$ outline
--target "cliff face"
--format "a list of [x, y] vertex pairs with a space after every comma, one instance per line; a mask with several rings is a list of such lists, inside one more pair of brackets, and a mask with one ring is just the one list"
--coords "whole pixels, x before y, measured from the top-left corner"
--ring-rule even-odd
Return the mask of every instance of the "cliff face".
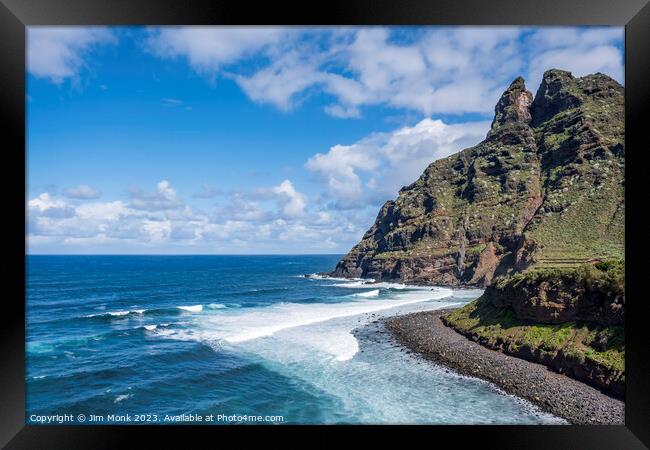
[[587, 322], [597, 326], [623, 326], [625, 322], [625, 286], [624, 263], [619, 261], [586, 265], [571, 269], [549, 269], [533, 270], [526, 273], [500, 278], [486, 288], [484, 296], [493, 306], [499, 309], [509, 308], [518, 320], [543, 324], [558, 324], [570, 322]]
[[625, 349], [624, 334], [625, 312], [625, 266], [623, 261], [610, 261], [570, 268], [538, 268], [496, 279], [476, 301], [472, 302], [442, 318], [442, 322], [469, 338], [489, 348], [544, 365], [619, 397], [625, 394]]
[[552, 70], [546, 72], [534, 98], [526, 89], [522, 77], [515, 79], [496, 104], [493, 123], [484, 141], [473, 147], [432, 163], [417, 181], [401, 190], [396, 200], [385, 202], [375, 222], [362, 239], [337, 265], [331, 275], [447, 285], [487, 286], [495, 276], [520, 271], [532, 266], [555, 267], [573, 266], [596, 259], [624, 258], [624, 92], [621, 84], [601, 73], [575, 79], [568, 71]]

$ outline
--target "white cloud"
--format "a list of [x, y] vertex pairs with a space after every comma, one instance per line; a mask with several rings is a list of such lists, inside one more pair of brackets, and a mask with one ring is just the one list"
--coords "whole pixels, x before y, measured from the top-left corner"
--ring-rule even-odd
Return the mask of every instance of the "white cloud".
[[623, 46], [623, 28], [589, 27], [580, 29], [572, 28], [546, 28], [535, 31], [527, 40], [531, 48], [531, 57], [528, 68], [527, 83], [530, 89], [535, 90], [541, 81], [543, 72], [552, 68], [557, 68], [569, 71], [575, 76], [579, 77], [598, 72], [605, 73], [620, 82], [624, 83], [624, 62], [622, 50], [618, 46]]
[[251, 76], [235, 75], [235, 80], [247, 95], [256, 102], [273, 104], [282, 111], [290, 110], [295, 104], [297, 95], [311, 87], [326, 82], [326, 74], [319, 72], [315, 61], [310, 61], [308, 57], [293, 51], [281, 56], [270, 65]]
[[[270, 220], [273, 214], [263, 208], [256, 196], [240, 192], [232, 192], [229, 196], [228, 201], [223, 207], [218, 210], [217, 215], [217, 221], [222, 222], [228, 220], [249, 221], [253, 221], [257, 222], [266, 220]], [[266, 195], [261, 196], [266, 198]]]
[[287, 30], [275, 27], [242, 27], [189, 26], [185, 27], [166, 27], [152, 30], [148, 40], [148, 47], [155, 54], [162, 57], [181, 57], [186, 58], [188, 62], [195, 70], [205, 73], [213, 73], [219, 70], [222, 66], [236, 61], [243, 57], [248, 56], [278, 42]]
[[327, 48], [315, 47], [299, 42], [276, 58], [268, 66], [249, 76], [239, 75], [234, 78], [252, 100], [273, 104], [281, 110], [289, 110], [311, 89], [319, 89], [335, 98], [336, 102], [324, 107], [325, 112], [339, 118], [359, 117], [362, 106], [383, 104], [394, 107], [412, 109], [428, 115], [432, 113], [459, 113], [471, 111], [486, 112], [491, 110], [503, 87], [505, 75], [495, 80], [495, 74], [512, 52], [505, 44], [517, 33], [516, 29], [507, 31], [488, 28], [464, 32], [446, 30], [442, 32], [429, 29], [424, 38], [407, 45], [392, 44], [390, 30], [382, 28], [364, 28], [335, 34]]
[[359, 215], [353, 212], [309, 211], [306, 196], [297, 190], [291, 180], [285, 180], [277, 185], [248, 192], [233, 192], [229, 194], [228, 203], [215, 211], [214, 216], [195, 211], [189, 206], [169, 208], [166, 202], [176, 203], [179, 197], [167, 181], [158, 182], [156, 193], [139, 195], [135, 207], [132, 198], [127, 202], [120, 200], [105, 202], [100, 201], [78, 202], [56, 197], [49, 193], [42, 193], [27, 202], [28, 227], [28, 243], [34, 251], [50, 248], [75, 252], [104, 251], [119, 248], [132, 252], [168, 251], [194, 249], [211, 252], [316, 252], [331, 251], [335, 242], [342, 246], [341, 251], [360, 237], [366, 226], [365, 219], [359, 224]]
[[142, 225], [143, 230], [148, 234], [149, 241], [153, 242], [157, 242], [166, 241], [169, 237], [171, 233], [171, 221], [167, 220], [163, 221], [143, 220]]
[[44, 211], [50, 208], [62, 207], [66, 205], [65, 201], [54, 199], [52, 198], [48, 192], [40, 194], [37, 198], [32, 199], [28, 203], [28, 208], [36, 208], [40, 211]]
[[131, 214], [124, 202], [117, 200], [119, 201], [85, 203], [80, 205], [75, 208], [77, 217], [83, 220], [99, 220], [114, 221], [119, 219], [123, 215], [125, 216]]
[[601, 70], [622, 82], [623, 67], [622, 53], [615, 45], [622, 45], [622, 28], [547, 28], [535, 30], [519, 27], [487, 27], [428, 27], [419, 29], [412, 39], [402, 42], [395, 37], [400, 34], [387, 28], [339, 28], [325, 27], [313, 29], [273, 28], [256, 29], [213, 27], [163, 29], [153, 33], [153, 46], [160, 57], [185, 57], [197, 72], [217, 73], [226, 64], [232, 65], [224, 75], [233, 78], [252, 100], [273, 105], [283, 111], [291, 110], [313, 92], [321, 92], [331, 96], [334, 101], [323, 107], [326, 113], [339, 118], [359, 118], [364, 106], [381, 105], [418, 111], [425, 116], [442, 113], [452, 114], [475, 113], [490, 114], [501, 93], [513, 78], [523, 73], [530, 78], [529, 86], [535, 91], [545, 69], [555, 67], [570, 70], [579, 75]]
[[115, 35], [106, 28], [90, 27], [49, 27], [33, 26], [27, 28], [27, 69], [32, 75], [42, 78], [48, 78], [56, 84], [60, 84], [67, 78], [76, 78], [85, 64], [85, 58], [91, 49], [101, 44], [110, 44], [116, 42]]
[[546, 48], [569, 47], [573, 46], [581, 47], [595, 45], [611, 44], [618, 41], [622, 43], [623, 35], [623, 28], [619, 27], [588, 27], [584, 28], [570, 27], [543, 27], [534, 31], [528, 40], [529, 43], [541, 48]]
[[331, 116], [341, 118], [359, 118], [361, 115], [360, 110], [356, 107], [345, 107], [341, 105], [337, 104], [333, 104], [325, 107], [324, 111]]
[[64, 192], [64, 195], [69, 198], [80, 199], [95, 199], [101, 197], [101, 192], [85, 184], [82, 184], [75, 188], [66, 189]]
[[179, 199], [176, 192], [167, 180], [158, 181], [156, 192], [152, 193], [144, 192], [138, 189], [133, 189], [129, 192], [131, 196], [130, 207], [136, 209], [153, 211], [164, 210], [177, 209], [184, 206], [183, 202]]
[[[283, 111], [289, 111], [312, 93], [323, 92], [334, 100], [323, 107], [326, 113], [339, 118], [359, 118], [365, 106], [382, 105], [416, 111], [427, 117], [436, 113], [459, 114], [470, 112], [489, 114], [502, 91], [514, 77], [525, 72], [532, 90], [536, 89], [544, 70], [553, 67], [569, 70], [580, 76], [599, 70], [623, 82], [622, 28], [600, 27], [531, 29], [519, 27], [426, 27], [418, 29], [410, 39], [400, 41], [398, 32], [388, 28], [328, 27], [310, 28], [276, 27], [189, 26], [151, 28], [145, 47], [160, 58], [184, 59], [194, 70], [211, 78], [220, 75], [232, 78], [253, 101], [271, 104]], [[77, 76], [90, 50], [98, 45], [117, 42], [114, 34], [104, 27], [29, 27], [28, 68], [34, 76], [49, 78], [56, 83]], [[164, 104], [178, 104], [174, 98]]]
[[440, 120], [424, 119], [412, 127], [405, 127], [386, 133], [373, 134], [351, 145], [334, 145], [326, 154], [318, 153], [307, 161], [306, 168], [320, 177], [327, 185], [330, 194], [339, 208], [353, 208], [365, 203], [376, 203], [378, 199], [394, 198], [401, 187], [415, 181], [431, 162], [476, 144], [484, 138], [490, 126], [488, 121], [447, 124]]
[[[115, 221], [124, 210], [122, 202], [115, 202], [111, 204], [93, 203], [86, 203], [76, 206], [67, 202], [66, 200], [53, 198], [49, 193], [43, 193], [28, 202], [28, 227], [30, 234], [37, 235], [67, 237], [86, 237], [95, 235], [101, 231], [101, 225], [110, 222]], [[108, 210], [112, 214], [106, 214]]]
[[370, 171], [376, 168], [379, 162], [374, 154], [375, 146], [381, 138], [374, 136], [352, 145], [335, 145], [325, 154], [319, 153], [310, 158], [306, 164], [308, 170], [322, 175], [325, 179], [331, 192], [337, 197], [356, 200], [361, 196], [362, 190], [361, 180], [357, 171]]
[[284, 180], [282, 183], [272, 188], [272, 192], [281, 197], [281, 203], [283, 204], [282, 209], [283, 214], [289, 217], [299, 217], [304, 214], [306, 206], [306, 197], [302, 194], [296, 191], [290, 180]]
[[604, 45], [578, 51], [573, 48], [565, 48], [550, 50], [541, 54], [533, 59], [531, 66], [531, 78], [533, 82], [541, 78], [538, 74], [542, 74], [547, 70], [553, 68], [560, 68], [570, 71], [575, 76], [579, 77], [597, 72], [602, 72], [622, 82], [624, 77], [623, 69], [620, 50], [613, 46]]
[[[43, 193], [28, 202], [28, 226], [30, 241], [32, 236], [48, 236], [52, 238], [58, 238], [59, 242], [79, 244], [84, 243], [113, 243], [121, 241], [127, 241], [139, 243], [155, 243], [166, 242], [171, 239], [173, 225], [190, 225], [195, 222], [207, 222], [207, 218], [192, 213], [191, 209], [175, 210], [146, 210], [134, 208], [122, 201], [71, 203], [61, 198], [54, 198], [48, 193]], [[167, 188], [161, 181], [158, 188], [164, 193]]]
[[[188, 212], [181, 214], [175, 211], [162, 211], [152, 212], [133, 209], [122, 201], [86, 203], [79, 205], [68, 204], [64, 200], [45, 198], [48, 207], [43, 212], [36, 206], [44, 202], [42, 194], [28, 202], [33, 206], [28, 208], [28, 244], [34, 253], [51, 247], [59, 252], [64, 248], [66, 252], [121, 251], [148, 253], [152, 251], [170, 252], [263, 253], [288, 253], [344, 251], [361, 237], [372, 218], [353, 211], [319, 211], [312, 213], [306, 210], [298, 216], [294, 214], [303, 210], [301, 201], [289, 200], [279, 214], [266, 214], [261, 221], [258, 217], [230, 216], [221, 216], [217, 222], [205, 215]], [[295, 198], [296, 192], [285, 183], [279, 183], [277, 195]], [[68, 208], [72, 214], [58, 215], [50, 212]]]

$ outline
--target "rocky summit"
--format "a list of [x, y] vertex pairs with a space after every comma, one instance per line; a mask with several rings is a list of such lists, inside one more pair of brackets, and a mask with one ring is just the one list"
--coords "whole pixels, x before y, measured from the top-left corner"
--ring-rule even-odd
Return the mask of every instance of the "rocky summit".
[[531, 268], [575, 267], [585, 263], [624, 258], [624, 87], [601, 72], [578, 78], [569, 72], [554, 69], [546, 72], [535, 96], [526, 89], [523, 77], [516, 78], [499, 99], [491, 127], [485, 139], [477, 145], [431, 163], [417, 181], [401, 189], [397, 199], [384, 203], [374, 223], [361, 240], [337, 265], [331, 275], [452, 286], [467, 285], [485, 287], [497, 276], [515, 273]]

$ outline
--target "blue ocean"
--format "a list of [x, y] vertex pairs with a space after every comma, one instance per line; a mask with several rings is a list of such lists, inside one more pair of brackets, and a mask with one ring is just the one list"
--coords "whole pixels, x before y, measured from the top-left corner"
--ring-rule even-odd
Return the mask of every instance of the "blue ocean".
[[261, 256], [46, 256], [27, 256], [26, 341], [27, 423], [47, 423], [44, 417], [70, 415], [66, 422], [90, 424], [91, 416], [101, 423], [159, 423], [192, 422], [196, 416], [216, 418], [202, 423], [225, 424], [258, 420], [289, 424], [493, 424], [558, 423], [562, 421], [482, 381], [458, 375], [446, 369], [422, 361], [386, 339], [366, 339], [358, 332], [382, 317], [421, 310], [460, 306], [476, 298], [481, 291], [403, 285], [305, 275], [331, 270], [339, 259], [339, 255]]

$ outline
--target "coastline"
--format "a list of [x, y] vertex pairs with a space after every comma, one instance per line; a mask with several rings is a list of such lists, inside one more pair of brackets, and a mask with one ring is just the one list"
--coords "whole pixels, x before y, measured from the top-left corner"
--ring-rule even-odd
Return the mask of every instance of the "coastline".
[[309, 278], [314, 278], [318, 277], [326, 279], [337, 279], [355, 281], [364, 281], [370, 288], [373, 284], [384, 283], [389, 283], [402, 284], [410, 286], [427, 287], [435, 287], [452, 289], [457, 291], [482, 289], [486, 289], [478, 284], [451, 284], [439, 283], [428, 280], [403, 280], [392, 278], [380, 278], [378, 279], [363, 277], [341, 276], [335, 275], [331, 272], [320, 272], [312, 274], [303, 274], [302, 276]]
[[376, 332], [383, 336], [387, 335], [407, 350], [432, 363], [443, 365], [461, 374], [481, 379], [492, 383], [507, 393], [531, 402], [545, 411], [567, 420], [572, 424], [624, 424], [624, 402], [611, 397], [588, 385], [550, 370], [546, 366], [503, 354], [485, 347], [468, 339], [442, 323], [440, 316], [449, 313], [452, 309], [442, 309], [400, 315], [379, 319], [382, 329]]

